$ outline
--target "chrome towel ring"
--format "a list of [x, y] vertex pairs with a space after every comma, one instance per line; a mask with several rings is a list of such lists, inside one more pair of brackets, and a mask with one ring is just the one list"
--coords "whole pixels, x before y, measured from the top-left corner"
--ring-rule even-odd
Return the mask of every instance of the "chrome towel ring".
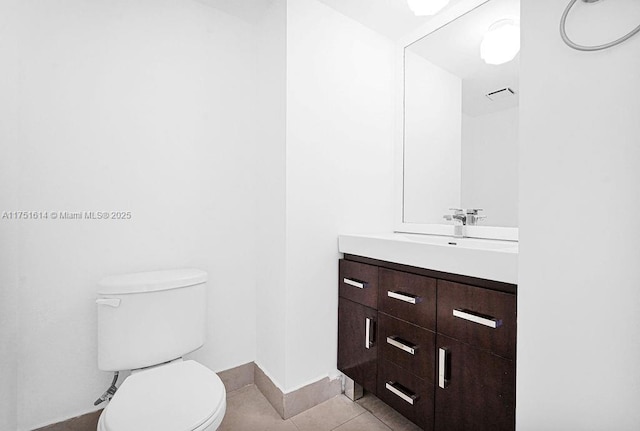
[[[576, 44], [568, 36], [566, 32], [566, 19], [572, 7], [573, 7], [577, 0], [571, 0], [563, 13], [560, 23], [560, 33], [563, 41], [571, 48], [582, 51], [594, 51], [603, 50], [617, 45], [627, 40], [639, 32], [640, 32], [640, 25], [625, 35], [611, 42], [600, 45], [588, 46]], [[600, 0], [582, 0], [587, 3], [593, 3]]]

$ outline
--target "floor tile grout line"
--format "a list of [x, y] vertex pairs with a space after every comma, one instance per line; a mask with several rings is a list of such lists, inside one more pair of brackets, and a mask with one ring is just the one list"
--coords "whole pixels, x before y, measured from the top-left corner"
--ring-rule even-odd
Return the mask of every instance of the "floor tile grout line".
[[[379, 408], [375, 408], [370, 405], [368, 406], [362, 404], [358, 401], [354, 401], [357, 403], [363, 408], [374, 416], [388, 428], [392, 431], [401, 431], [406, 428], [402, 425], [400, 429], [394, 428], [394, 422], [393, 417], [389, 417], [389, 415], [382, 412]], [[419, 429], [416, 424], [410, 421], [400, 413], [396, 410], [389, 406], [385, 404], [385, 405], [394, 416], [398, 416], [401, 420], [406, 421], [411, 425], [408, 426], [415, 426], [417, 431]]]
[[333, 431], [342, 426], [348, 423], [367, 412], [366, 409], [355, 416], [338, 425], [330, 430], [331, 431]]
[[300, 431], [300, 429], [295, 423], [292, 419], [293, 418], [290, 418], [286, 420], [289, 421], [292, 425], [293, 423], [294, 428], [299, 431]]
[[379, 421], [382, 425], [388, 429], [388, 431], [394, 431], [390, 424], [386, 423], [383, 419], [380, 418], [372, 412], [370, 412], [371, 415]]

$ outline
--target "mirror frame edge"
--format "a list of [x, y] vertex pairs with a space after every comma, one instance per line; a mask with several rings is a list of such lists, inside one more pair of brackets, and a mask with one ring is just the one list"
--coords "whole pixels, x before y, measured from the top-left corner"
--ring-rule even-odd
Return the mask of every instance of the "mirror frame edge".
[[[405, 223], [403, 218], [404, 206], [404, 54], [405, 48], [470, 11], [491, 0], [462, 0], [433, 17], [425, 24], [401, 39], [398, 43], [394, 60], [394, 77], [396, 93], [394, 99], [395, 122], [394, 163], [394, 232], [452, 236], [455, 230], [452, 224]], [[475, 238], [514, 241], [518, 241], [519, 233], [519, 227], [473, 226], [467, 226], [467, 236]]]

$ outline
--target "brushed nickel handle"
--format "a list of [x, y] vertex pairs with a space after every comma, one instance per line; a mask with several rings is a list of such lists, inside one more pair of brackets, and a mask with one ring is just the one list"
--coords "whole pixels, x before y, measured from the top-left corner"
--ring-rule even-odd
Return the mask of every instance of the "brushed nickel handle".
[[411, 354], [411, 355], [415, 355], [415, 352], [417, 348], [417, 346], [410, 344], [406, 344], [406, 341], [399, 338], [395, 336], [390, 336], [386, 338], [386, 342], [391, 345], [402, 350]]
[[387, 296], [392, 298], [412, 304], [416, 304], [422, 301], [422, 298], [417, 296], [397, 291], [387, 291]]
[[449, 382], [448, 375], [447, 364], [448, 358], [448, 349], [444, 348], [439, 348], [439, 357], [438, 380], [438, 386], [443, 389], [447, 387]]
[[370, 349], [374, 344], [374, 339], [373, 341], [375, 330], [374, 326], [375, 322], [373, 319], [367, 317], [366, 319], [365, 317], [365, 347], [366, 349]]
[[495, 329], [502, 325], [502, 320], [489, 316], [482, 315], [478, 313], [474, 313], [468, 310], [458, 309], [453, 309], [453, 316], [469, 321], [489, 327]]
[[369, 286], [367, 282], [349, 278], [344, 277], [346, 278], [343, 278], [343, 282], [348, 285], [362, 289], [363, 289]]
[[414, 403], [418, 398], [418, 396], [410, 391], [406, 388], [396, 382], [389, 381], [385, 383], [385, 388], [409, 404], [414, 405]]

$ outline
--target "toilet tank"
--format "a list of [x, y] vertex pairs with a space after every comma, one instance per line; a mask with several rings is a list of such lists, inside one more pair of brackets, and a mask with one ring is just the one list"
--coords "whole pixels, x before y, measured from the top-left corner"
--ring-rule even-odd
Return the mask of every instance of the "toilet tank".
[[101, 370], [112, 371], [136, 369], [150, 366], [173, 360], [199, 348], [204, 344], [205, 328], [206, 290], [207, 272], [195, 269], [180, 269], [130, 274], [106, 277], [99, 282], [97, 305], [98, 313], [98, 366]]

